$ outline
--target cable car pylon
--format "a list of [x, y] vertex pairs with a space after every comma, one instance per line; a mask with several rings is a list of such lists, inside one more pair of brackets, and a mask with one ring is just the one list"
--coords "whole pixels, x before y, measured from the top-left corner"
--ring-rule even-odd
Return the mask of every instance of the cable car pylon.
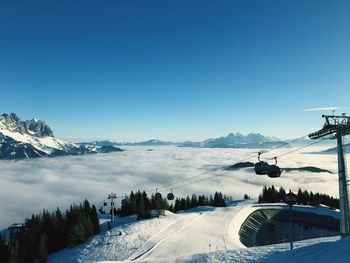
[[339, 194], [340, 220], [340, 233], [342, 238], [350, 236], [350, 204], [349, 187], [347, 183], [349, 181], [347, 173], [346, 164], [346, 159], [343, 142], [343, 137], [350, 134], [350, 117], [344, 113], [340, 116], [330, 115], [321, 115], [326, 121], [322, 129], [316, 132], [309, 134], [309, 139], [318, 139], [326, 136], [330, 136], [330, 139], [337, 139], [338, 168]]

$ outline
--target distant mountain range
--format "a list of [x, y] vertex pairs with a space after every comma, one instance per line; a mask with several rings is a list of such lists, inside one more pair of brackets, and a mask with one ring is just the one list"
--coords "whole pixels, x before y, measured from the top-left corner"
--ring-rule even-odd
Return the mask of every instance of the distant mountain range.
[[195, 142], [187, 141], [183, 143], [178, 144], [178, 146], [183, 147], [191, 147], [212, 148], [270, 148], [282, 144], [284, 142], [274, 137], [266, 137], [261, 134], [257, 133], [249, 133], [248, 135], [244, 135], [240, 133], [230, 133], [225, 137], [221, 137], [213, 139], [209, 139], [202, 142]]
[[0, 159], [16, 159], [25, 158], [48, 157], [71, 155], [78, 155], [101, 152], [102, 153], [114, 151], [122, 151], [122, 150], [113, 146], [109, 147], [97, 147], [93, 145], [80, 145], [65, 141], [55, 138], [52, 130], [45, 122], [36, 119], [28, 120], [22, 120], [14, 113], [9, 114], [4, 114], [0, 115]]
[[141, 142], [114, 142], [107, 140], [98, 141], [88, 142], [78, 143], [81, 145], [86, 145], [105, 146], [162, 146], [177, 145], [177, 143], [173, 142], [157, 140], [156, 139], [152, 139], [150, 140], [149, 140]]
[[[323, 151], [315, 152], [312, 153], [323, 154], [337, 154], [337, 147], [333, 147], [328, 149], [327, 149]], [[346, 153], [350, 153], [350, 142], [349, 144], [345, 144], [344, 147]]]
[[258, 133], [252, 133], [245, 135], [238, 133], [230, 133], [225, 137], [221, 137], [207, 140], [199, 142], [188, 141], [182, 142], [178, 142], [164, 141], [153, 139], [141, 142], [113, 142], [108, 140], [100, 141], [85, 142], [79, 143], [79, 145], [110, 146], [167, 146], [172, 145], [180, 147], [212, 148], [262, 148], [260, 149], [271, 148], [280, 145], [285, 142], [275, 137], [266, 137]]
[[[201, 148], [238, 148], [261, 149], [267, 149], [279, 146], [286, 142], [274, 137], [268, 137], [258, 133], [250, 133], [246, 135], [239, 133], [231, 133], [226, 136], [204, 140], [197, 142], [190, 141], [178, 142], [164, 141], [153, 139], [141, 142], [115, 142], [107, 140], [76, 143], [72, 143], [55, 138], [52, 129], [43, 121], [35, 119], [29, 120], [22, 120], [14, 113], [9, 114], [4, 114], [0, 115], [0, 159], [10, 159], [61, 156], [66, 155], [78, 155], [94, 153], [103, 153], [124, 151], [119, 147], [124, 146], [145, 146], [149, 147], [162, 146], [192, 147]], [[299, 143], [305, 143], [311, 140], [300, 140]], [[290, 147], [289, 144], [284, 147]], [[330, 152], [334, 150], [329, 149]]]

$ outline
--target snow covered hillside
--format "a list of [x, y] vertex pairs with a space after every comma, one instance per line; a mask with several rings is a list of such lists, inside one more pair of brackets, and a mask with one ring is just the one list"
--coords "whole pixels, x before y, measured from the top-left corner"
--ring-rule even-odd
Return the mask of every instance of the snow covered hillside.
[[[167, 212], [165, 216], [149, 220], [139, 221], [134, 217], [117, 218], [112, 230], [106, 230], [106, 222], [102, 224], [102, 230], [100, 234], [93, 237], [80, 246], [70, 249], [65, 249], [49, 256], [49, 262], [53, 263], [68, 262], [109, 262], [128, 261], [151, 262], [254, 262], [265, 259], [278, 252], [285, 251], [289, 248], [287, 243], [274, 245], [250, 248], [245, 248], [240, 241], [238, 233], [241, 225], [252, 211], [263, 208], [263, 206], [251, 204], [255, 201], [234, 201], [226, 208], [199, 207], [175, 214]], [[338, 237], [298, 241], [295, 247], [297, 248], [320, 242], [338, 240]], [[338, 212], [324, 208], [296, 207], [296, 209], [307, 211], [311, 210], [317, 213], [338, 216]], [[283, 205], [279, 204], [274, 207], [279, 210]], [[270, 208], [275, 206], [269, 204]], [[297, 253], [297, 249], [292, 252]]]

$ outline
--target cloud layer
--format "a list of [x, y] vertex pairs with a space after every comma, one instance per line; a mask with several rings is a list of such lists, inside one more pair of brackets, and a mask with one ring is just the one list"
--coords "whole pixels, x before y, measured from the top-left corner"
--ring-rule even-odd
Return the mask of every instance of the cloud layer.
[[317, 108], [310, 108], [302, 110], [307, 112], [310, 111], [333, 111], [343, 109], [340, 107], [321, 107]]
[[[0, 229], [6, 227], [15, 222], [22, 222], [34, 212], [39, 212], [43, 209], [53, 210], [58, 206], [62, 209], [66, 209], [70, 204], [79, 202], [86, 198], [99, 207], [109, 192], [114, 192], [121, 196], [133, 190], [148, 190], [160, 188], [206, 171], [211, 171], [215, 168], [230, 164], [253, 155], [257, 151], [249, 149], [208, 149], [165, 147], [155, 147], [153, 151], [149, 151], [147, 147], [129, 147], [126, 152], [80, 156], [73, 156], [13, 161], [0, 161], [0, 212]], [[299, 187], [338, 196], [337, 169], [337, 160], [335, 155], [319, 155], [296, 152], [292, 154], [281, 157], [278, 164], [282, 167], [316, 166], [333, 171], [335, 174], [322, 173], [316, 174], [304, 172], [294, 172], [282, 174], [281, 178], [273, 179], [263, 176], [257, 176], [252, 169], [246, 169], [235, 171], [231, 173], [184, 187], [174, 189], [175, 196], [185, 196], [192, 193], [201, 194], [212, 194], [216, 189], [237, 198], [242, 198], [245, 193], [256, 199], [264, 185], [273, 185], [296, 191]], [[216, 171], [193, 179], [193, 181], [219, 174], [225, 171]], [[288, 151], [291, 149], [280, 149], [265, 157], [271, 157]], [[312, 150], [308, 147], [307, 151], [315, 151], [322, 148], [315, 146]]]

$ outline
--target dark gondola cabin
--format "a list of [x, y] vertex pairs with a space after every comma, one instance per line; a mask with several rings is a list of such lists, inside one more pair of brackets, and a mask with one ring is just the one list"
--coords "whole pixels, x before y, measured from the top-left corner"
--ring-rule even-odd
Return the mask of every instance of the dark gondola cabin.
[[278, 166], [277, 165], [277, 157], [274, 157], [275, 160], [275, 164], [274, 165], [270, 165], [269, 171], [267, 175], [272, 178], [275, 178], [280, 177], [281, 174], [283, 170]]
[[260, 162], [255, 163], [254, 168], [256, 174], [259, 175], [266, 175], [268, 174], [270, 169], [270, 165], [266, 162], [260, 160], [260, 156], [261, 154], [259, 151], [258, 156], [258, 161]]
[[168, 193], [167, 198], [169, 200], [174, 200], [174, 194], [172, 193]]
[[161, 193], [157, 192], [155, 194], [155, 199], [157, 200], [161, 200], [162, 198], [162, 197]]
[[267, 175], [269, 172], [270, 165], [267, 162], [261, 161], [257, 163], [256, 162], [254, 166], [255, 172], [258, 175]]
[[267, 175], [272, 178], [280, 177], [280, 176], [282, 172], [282, 170], [280, 169], [281, 168], [275, 165], [270, 165], [270, 170], [268, 174]]

